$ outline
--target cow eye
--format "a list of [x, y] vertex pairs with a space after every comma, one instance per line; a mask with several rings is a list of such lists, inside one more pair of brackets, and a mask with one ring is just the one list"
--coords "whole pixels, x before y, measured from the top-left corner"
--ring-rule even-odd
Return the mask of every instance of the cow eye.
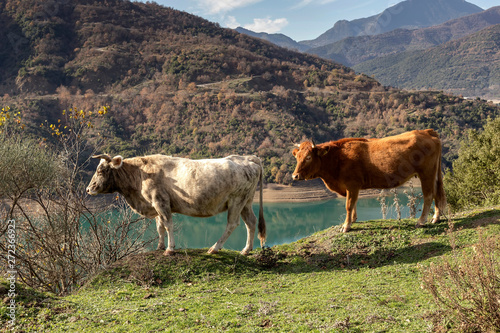
[[306, 158], [306, 161], [310, 161], [312, 158], [309, 154]]

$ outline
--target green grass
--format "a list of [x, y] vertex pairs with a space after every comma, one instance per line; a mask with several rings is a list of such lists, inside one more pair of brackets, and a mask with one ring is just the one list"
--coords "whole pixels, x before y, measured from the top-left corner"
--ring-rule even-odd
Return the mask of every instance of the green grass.
[[[457, 251], [463, 251], [477, 241], [478, 227], [491, 234], [500, 232], [500, 208], [471, 212], [453, 219], [454, 229], [450, 232], [445, 222], [416, 229], [414, 220], [383, 220], [355, 223], [351, 232], [343, 234], [333, 227], [293, 243], [255, 251], [250, 257], [244, 257], [233, 251], [224, 250], [216, 255], [207, 255], [205, 250], [179, 250], [174, 257], [165, 257], [158, 251], [132, 256], [100, 273], [74, 294], [63, 296], [55, 296], [36, 292], [19, 286], [17, 331], [82, 332], [219, 332], [432, 332], [438, 310], [429, 293], [422, 288], [421, 276], [429, 264], [451, 254], [453, 239]], [[6, 310], [2, 308], [0, 314], [2, 321], [6, 320]]]

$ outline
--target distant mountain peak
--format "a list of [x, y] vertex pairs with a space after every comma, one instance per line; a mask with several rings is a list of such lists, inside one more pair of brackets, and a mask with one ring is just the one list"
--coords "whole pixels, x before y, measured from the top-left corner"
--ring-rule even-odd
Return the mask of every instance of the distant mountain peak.
[[253, 37], [259, 38], [270, 42], [278, 46], [297, 51], [306, 51], [309, 47], [300, 44], [291, 38], [285, 35], [280, 33], [276, 33], [272, 34], [264, 32], [255, 32], [242, 27], [239, 27], [234, 30], [240, 33]]

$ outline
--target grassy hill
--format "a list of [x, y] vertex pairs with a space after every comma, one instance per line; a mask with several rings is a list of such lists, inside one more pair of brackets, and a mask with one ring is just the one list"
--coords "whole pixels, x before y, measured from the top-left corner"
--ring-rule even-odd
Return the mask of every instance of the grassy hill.
[[[423, 278], [429, 275], [429, 268], [449, 261], [454, 262], [471, 254], [480, 234], [484, 236], [498, 235], [500, 223], [499, 206], [481, 211], [475, 211], [453, 217], [450, 222], [452, 229], [445, 222], [416, 229], [414, 220], [390, 220], [355, 223], [352, 232], [347, 234], [339, 233], [338, 227], [329, 228], [293, 243], [255, 251], [250, 257], [243, 257], [236, 252], [225, 250], [216, 255], [207, 255], [204, 250], [182, 249], [174, 257], [163, 257], [160, 251], [148, 252], [121, 260], [94, 277], [75, 294], [58, 297], [24, 288], [18, 284], [17, 313], [19, 331], [79, 332], [83, 331], [120, 332], [165, 330], [169, 332], [258, 331], [265, 329], [277, 332], [303, 331], [365, 332], [370, 331], [411, 332], [460, 330], [460, 326], [434, 302], [428, 290], [423, 287]], [[2, 320], [6, 319], [6, 307], [1, 307], [0, 314]], [[8, 285], [2, 280], [0, 292], [5, 293]], [[0, 331], [7, 331], [5, 325]]]
[[161, 153], [194, 158], [225, 156], [229, 154], [255, 154], [264, 160], [267, 182], [291, 182], [291, 173], [295, 165], [290, 143], [312, 138], [319, 142], [353, 136], [380, 137], [418, 128], [434, 128], [441, 133], [445, 147], [444, 154], [447, 165], [455, 158], [459, 140], [468, 128], [481, 128], [488, 116], [495, 117], [500, 114], [500, 108], [480, 100], [467, 100], [438, 92], [412, 92], [386, 87], [369, 77], [357, 74], [345, 66], [313, 56], [290, 51], [219, 26], [195, 16], [151, 3], [142, 3], [119, 0], [98, 1], [84, 0], [58, 2], [53, 9], [43, 0], [8, 0], [0, 3], [0, 18], [7, 28], [0, 31], [0, 41], [4, 46], [0, 52], [0, 104], [20, 112], [29, 135], [52, 140], [39, 126], [44, 121], [57, 124], [63, 110], [74, 107], [93, 111], [104, 105], [110, 106], [107, 116], [96, 128], [106, 139], [102, 150], [112, 154], [118, 153], [128, 157], [139, 154]]
[[478, 13], [458, 18], [435, 26], [411, 30], [407, 29], [398, 29], [385, 33], [372, 36], [366, 36], [350, 37], [334, 43], [308, 50], [308, 53], [315, 54], [324, 58], [333, 60], [348, 66], [353, 66], [369, 60], [385, 56], [397, 54], [406, 51], [424, 50], [450, 41], [458, 39], [479, 31], [491, 25], [500, 24], [500, 5]]
[[357, 71], [375, 76], [381, 83], [407, 89], [440, 89], [467, 96], [488, 96], [492, 98], [500, 96], [500, 41], [500, 23], [466, 37], [423, 51], [408, 52], [396, 55], [384, 57], [365, 62], [354, 67]]

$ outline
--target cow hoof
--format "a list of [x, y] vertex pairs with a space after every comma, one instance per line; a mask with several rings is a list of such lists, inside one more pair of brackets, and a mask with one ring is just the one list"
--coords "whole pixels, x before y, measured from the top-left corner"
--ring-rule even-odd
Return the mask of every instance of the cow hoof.
[[171, 256], [175, 254], [175, 251], [173, 250], [168, 249], [162, 254], [165, 256]]
[[215, 250], [215, 247], [211, 247], [207, 252], [209, 254], [217, 254], [218, 252], [218, 250]]
[[158, 246], [156, 250], [165, 250], [166, 248], [164, 245], [162, 246]]
[[440, 218], [433, 218], [431, 222], [431, 224], [434, 224], [440, 222]]
[[343, 226], [341, 230], [342, 230], [343, 233], [346, 233], [350, 231], [352, 229], [349, 227]]
[[250, 254], [251, 250], [252, 249], [248, 250], [245, 250], [245, 249], [241, 251], [240, 254], [246, 256]]
[[424, 227], [424, 224], [418, 223], [416, 224], [416, 228], [420, 228]]

